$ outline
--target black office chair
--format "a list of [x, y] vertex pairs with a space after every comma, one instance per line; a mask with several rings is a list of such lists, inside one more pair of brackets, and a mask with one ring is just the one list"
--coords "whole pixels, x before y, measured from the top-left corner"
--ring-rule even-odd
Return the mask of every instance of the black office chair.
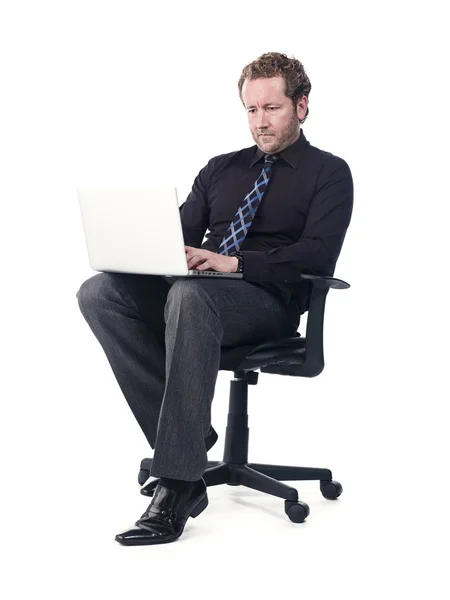
[[[323, 342], [323, 325], [326, 296], [330, 288], [345, 289], [351, 287], [346, 282], [332, 277], [309, 275], [304, 274], [301, 279], [309, 279], [312, 285], [305, 339], [297, 332], [294, 337], [275, 340], [271, 342], [222, 349], [220, 365], [220, 370], [234, 371], [234, 378], [230, 384], [230, 398], [223, 461], [208, 461], [206, 470], [203, 477], [207, 486], [225, 484], [237, 486], [241, 485], [285, 499], [285, 512], [291, 521], [301, 523], [306, 519], [310, 511], [307, 504], [298, 500], [298, 490], [280, 482], [280, 480], [290, 481], [319, 480], [321, 493], [326, 498], [332, 500], [340, 496], [342, 489], [341, 483], [332, 480], [332, 473], [328, 469], [248, 463], [248, 444], [249, 436], [247, 404], [248, 385], [256, 385], [258, 381], [257, 369], [265, 373], [304, 377], [314, 377], [320, 374], [324, 367]], [[144, 458], [141, 462], [138, 480], [141, 487], [150, 476], [152, 458]]]

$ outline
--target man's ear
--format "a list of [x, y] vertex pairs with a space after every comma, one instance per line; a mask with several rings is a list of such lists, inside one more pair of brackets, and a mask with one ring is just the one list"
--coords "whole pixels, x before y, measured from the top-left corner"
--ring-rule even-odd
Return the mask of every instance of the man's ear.
[[297, 115], [300, 120], [304, 118], [308, 104], [308, 100], [307, 96], [304, 96], [298, 100], [297, 103]]

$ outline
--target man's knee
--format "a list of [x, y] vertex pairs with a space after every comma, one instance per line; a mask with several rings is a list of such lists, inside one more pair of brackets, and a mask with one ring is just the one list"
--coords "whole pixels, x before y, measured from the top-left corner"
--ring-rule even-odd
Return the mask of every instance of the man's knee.
[[98, 273], [83, 282], [76, 294], [80, 308], [82, 311], [94, 305], [99, 301], [107, 297], [111, 294], [111, 290], [114, 289], [114, 281], [110, 273]]

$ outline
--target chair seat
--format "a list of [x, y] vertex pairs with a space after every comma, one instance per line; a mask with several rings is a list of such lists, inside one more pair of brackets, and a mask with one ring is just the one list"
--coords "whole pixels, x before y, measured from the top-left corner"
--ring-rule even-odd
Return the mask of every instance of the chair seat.
[[282, 338], [268, 342], [227, 348], [222, 348], [221, 353], [220, 370], [227, 370], [231, 371], [259, 369], [263, 372], [275, 373], [285, 375], [302, 375], [302, 371], [301, 366], [305, 363], [306, 355], [305, 349], [306, 343], [306, 339], [301, 337], [298, 331], [294, 337]]

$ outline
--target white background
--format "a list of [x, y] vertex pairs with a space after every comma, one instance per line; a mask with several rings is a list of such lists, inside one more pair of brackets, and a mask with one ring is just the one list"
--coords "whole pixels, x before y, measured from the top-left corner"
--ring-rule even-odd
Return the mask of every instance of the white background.
[[[280, 594], [311, 599], [336, 597], [350, 599], [448, 597], [444, 560], [448, 545], [448, 386], [447, 249], [448, 187], [448, 74], [444, 2], [211, 2], [79, 1], [17, 1], [0, 10], [1, 101], [0, 124], [2, 303], [1, 525], [3, 598], [143, 598], [273, 597]], [[185, 200], [196, 174], [212, 156], [252, 145], [245, 112], [238, 98], [237, 81], [244, 66], [268, 50], [283, 52], [302, 60], [312, 84], [304, 132], [311, 144], [345, 158], [353, 172], [355, 197], [353, 218], [335, 274], [352, 285], [348, 291], [329, 291], [325, 324], [325, 371], [311, 380], [262, 374], [250, 395], [250, 461], [328, 467], [345, 488], [338, 502], [325, 501], [314, 482], [294, 484], [312, 511], [304, 525], [292, 524], [284, 513], [283, 500], [243, 488], [220, 487], [209, 490], [210, 506], [197, 520], [189, 520], [181, 540], [164, 546], [124, 548], [113, 537], [134, 523], [148, 505], [136, 481], [141, 458], [152, 454], [122, 394], [102, 350], [79, 311], [75, 294], [84, 280], [95, 274], [89, 267], [76, 191], [77, 187], [146, 187], [157, 177], [178, 187], [180, 203]], [[213, 407], [213, 423], [220, 437], [208, 458], [222, 459], [231, 372], [219, 372]]]

